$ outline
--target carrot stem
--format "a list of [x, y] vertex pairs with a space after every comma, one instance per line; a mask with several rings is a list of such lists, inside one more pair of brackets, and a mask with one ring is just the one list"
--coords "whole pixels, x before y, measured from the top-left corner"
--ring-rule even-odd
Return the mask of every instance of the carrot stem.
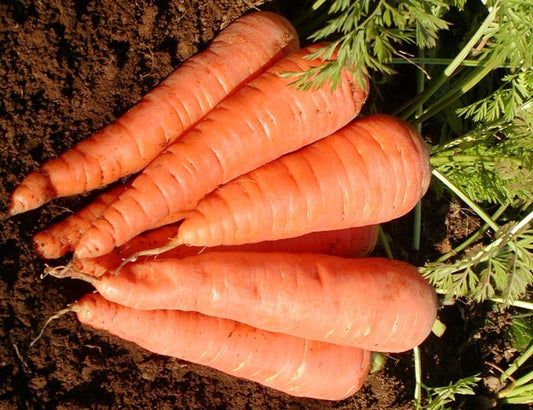
[[469, 91], [500, 64], [502, 60], [502, 55], [493, 55], [487, 64], [481, 65], [475, 69], [467, 76], [460, 80], [458, 84], [446, 93], [429, 107], [422, 112], [422, 114], [416, 116], [411, 122], [414, 124], [422, 123], [432, 117], [457, 100]]
[[492, 297], [488, 300], [490, 300], [497, 303], [507, 303], [511, 305], [512, 306], [521, 308], [533, 311], [533, 302], [529, 301], [519, 300], [511, 301], [507, 301], [500, 297]]
[[406, 104], [398, 109], [394, 114], [403, 119], [407, 119], [411, 116], [444, 84], [448, 81], [451, 76], [455, 73], [465, 59], [485, 33], [486, 30], [496, 17], [497, 7], [493, 7], [492, 9], [474, 35], [470, 39], [469, 41], [446, 68], [443, 71], [440, 77], [435, 80], [423, 93], [418, 95]]
[[[439, 58], [419, 57], [415, 57], [408, 60], [404, 58], [391, 58], [391, 64], [401, 65], [404, 64], [409, 65], [415, 63], [421, 65], [431, 65], [429, 66], [445, 65], [447, 66], [451, 64], [453, 60], [448, 58]], [[477, 67], [486, 64], [477, 60], [469, 59], [465, 59], [459, 63], [459, 66], [468, 67]], [[510, 68], [509, 64], [501, 64], [498, 68]]]
[[452, 155], [454, 154], [446, 155], [436, 154], [430, 158], [430, 161], [433, 166], [444, 164], [456, 163], [461, 162], [467, 162], [472, 163], [478, 161], [482, 162], [485, 164], [493, 164], [499, 162], [501, 162], [503, 158], [507, 161], [513, 162], [519, 166], [523, 166], [525, 164], [520, 159], [511, 157], [502, 157], [502, 154], [486, 155]]
[[533, 356], [533, 342], [531, 342], [528, 348], [516, 359], [514, 361], [505, 372], [501, 375], [500, 382], [504, 382], [508, 378], [530, 358]]
[[[414, 362], [415, 382], [414, 398], [416, 410], [417, 409], [421, 408], [422, 392], [422, 375], [420, 353], [418, 346], [413, 347]], [[413, 249], [420, 250], [421, 213], [421, 201], [419, 200], [414, 209], [413, 233], [412, 244]], [[425, 80], [424, 68], [422, 64], [421, 70], [418, 71], [417, 80], [417, 91], [419, 95], [424, 92]], [[417, 113], [420, 114], [423, 110], [423, 106], [424, 102], [421, 102], [417, 107]], [[419, 123], [414, 125], [416, 130], [420, 133], [421, 131], [421, 123]], [[424, 56], [424, 51], [420, 46], [419, 51], [420, 57]]]
[[414, 393], [415, 409], [421, 409], [422, 384], [422, 378], [421, 374], [422, 372], [422, 368], [420, 356], [420, 352], [418, 346], [413, 348], [414, 363], [415, 375], [415, 388]]
[[384, 249], [385, 253], [389, 259], [394, 259], [394, 256], [392, 251], [387, 237], [381, 225], [379, 227], [379, 239]]
[[[489, 229], [489, 224], [485, 224], [466, 240], [456, 247], [449, 252], [438, 258], [435, 262], [443, 262], [457, 255], [465, 249], [482, 235]], [[503, 213], [507, 209], [508, 205], [503, 205], [491, 216], [492, 220], [496, 221]]]
[[[414, 216], [413, 227], [412, 248], [418, 251], [420, 248], [421, 220], [421, 201], [418, 201], [417, 205], [415, 206], [413, 216]], [[424, 65], [422, 64], [417, 76], [417, 90], [418, 94], [423, 93], [425, 84], [425, 72]], [[421, 123], [417, 123], [419, 124], [415, 124], [415, 129], [421, 134]], [[423, 111], [423, 103], [418, 105], [418, 115]], [[425, 54], [423, 48], [419, 48], [419, 53], [422, 58]]]
[[486, 212], [466, 195], [451, 181], [443, 174], [439, 171], [433, 168], [432, 174], [449, 189], [462, 200], [472, 209], [476, 212], [476, 214], [488, 224], [495, 232], [500, 228]]

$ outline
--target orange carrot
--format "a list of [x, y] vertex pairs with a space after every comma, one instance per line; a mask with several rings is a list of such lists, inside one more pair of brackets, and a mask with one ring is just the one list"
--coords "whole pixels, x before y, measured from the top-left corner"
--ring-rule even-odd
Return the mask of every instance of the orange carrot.
[[431, 175], [428, 152], [420, 135], [408, 124], [396, 118], [384, 115], [374, 115], [356, 120], [337, 132], [296, 152], [280, 158], [230, 182], [206, 196], [182, 223], [176, 237], [165, 247], [140, 253], [145, 255], [152, 254], [183, 244], [194, 246], [232, 245], [293, 237], [320, 230], [329, 230], [383, 223], [399, 217], [411, 210], [428, 189]]
[[[119, 198], [120, 194], [126, 190], [129, 184], [118, 186], [102, 193], [90, 204], [59, 222], [35, 234], [32, 239], [37, 254], [41, 257], [47, 259], [53, 259], [58, 258], [74, 250], [80, 239], [86, 231], [90, 228], [93, 221], [102, 214], [109, 205]], [[157, 226], [162, 226], [173, 223], [182, 219], [186, 215], [183, 213], [174, 213], [166, 217], [157, 224]]]
[[208, 366], [233, 376], [253, 381], [294, 396], [331, 400], [341, 400], [350, 396], [360, 389], [369, 371], [371, 353], [360, 349], [330, 344], [264, 331], [233, 321], [211, 317], [191, 312], [157, 310], [153, 311], [139, 311], [109, 302], [99, 295], [88, 294], [72, 307], [80, 322], [132, 342], [154, 353], [165, 355]]
[[429, 334], [436, 317], [437, 303], [436, 293], [415, 267], [405, 262], [377, 257], [361, 258], [345, 258], [321, 254], [274, 252], [209, 252], [181, 259], [166, 259], [132, 263], [125, 266], [117, 277], [113, 272], [96, 279], [88, 279], [102, 296], [112, 302], [142, 310], [169, 309], [198, 312], [212, 316], [235, 320], [262, 329], [325, 342], [383, 352], [403, 352], [421, 344]]
[[68, 252], [73, 250], [73, 245], [77, 244], [80, 238], [91, 225], [91, 222], [102, 214], [105, 209], [126, 189], [126, 185], [120, 185], [101, 194], [94, 200], [89, 205], [59, 222], [35, 234], [32, 238], [36, 252], [41, 257], [47, 259], [59, 258]]
[[[297, 253], [319, 253], [347, 257], [361, 257], [369, 255], [376, 245], [378, 234], [378, 225], [374, 225], [333, 231], [315, 232], [295, 238], [234, 246], [222, 246], [210, 248], [200, 247], [180, 246], [158, 256], [158, 259], [167, 258], [182, 258], [207, 252], [239, 251], [267, 252], [278, 251]], [[122, 262], [137, 252], [162, 246], [166, 244], [168, 240], [176, 235], [178, 230], [178, 225], [169, 225], [142, 234], [134, 238], [111, 253], [94, 258], [82, 259], [74, 259], [71, 266], [72, 270], [96, 277], [100, 276], [107, 272], [115, 272]], [[68, 271], [62, 273], [68, 275]], [[50, 271], [55, 271], [54, 267]]]
[[206, 50], [189, 59], [131, 109], [113, 123], [42, 166], [39, 171], [31, 172], [14, 192], [8, 212], [13, 215], [36, 208], [53, 198], [81, 193], [102, 187], [124, 176], [132, 174], [142, 169], [166, 147], [199, 120], [226, 96], [269, 67], [280, 58], [300, 47], [297, 34], [293, 26], [281, 16], [268, 12], [258, 12], [241, 17], [224, 29], [212, 42]]
[[224, 100], [190, 131], [155, 159], [132, 183], [132, 187], [122, 194], [93, 225], [81, 239], [75, 250], [76, 257], [92, 257], [104, 254], [142, 232], [153, 227], [155, 223], [168, 214], [192, 209], [202, 197], [224, 183], [283, 155], [324, 137], [345, 125], [358, 114], [368, 94], [368, 90], [358, 87], [349, 71], [345, 71], [337, 87], [333, 90], [327, 85], [316, 89], [300, 90], [289, 84], [295, 80], [281, 75], [286, 72], [304, 71], [325, 63], [321, 58], [310, 59], [309, 54], [324, 46], [319, 43], [293, 53], [279, 61], [270, 69], [238, 90], [232, 97]]

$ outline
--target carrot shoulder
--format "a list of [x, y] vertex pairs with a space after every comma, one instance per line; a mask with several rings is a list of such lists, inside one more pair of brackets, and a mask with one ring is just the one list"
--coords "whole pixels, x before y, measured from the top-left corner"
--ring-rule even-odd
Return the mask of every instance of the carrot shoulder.
[[[369, 255], [373, 250], [376, 244], [378, 235], [378, 225], [357, 227], [331, 231], [314, 232], [298, 237], [275, 241], [268, 241], [257, 243], [232, 246], [221, 246], [209, 248], [204, 247], [180, 246], [172, 249], [158, 256], [157, 259], [170, 258], [182, 258], [208, 252], [235, 251], [242, 251], [265, 252], [280, 251], [296, 253], [317, 253], [348, 257], [361, 257]], [[73, 259], [71, 267], [74, 272], [82, 272], [82, 274], [97, 277], [107, 272], [115, 272], [122, 262], [137, 252], [163, 246], [168, 242], [169, 238], [176, 236], [178, 229], [178, 225], [169, 225], [143, 233], [129, 241], [112, 252], [95, 258]], [[61, 276], [70, 275], [69, 271], [61, 272]], [[50, 273], [58, 270], [50, 269]]]
[[211, 252], [181, 259], [166, 259], [132, 263], [125, 266], [117, 276], [112, 272], [90, 282], [105, 299], [122, 305], [144, 310], [169, 309], [200, 312], [207, 315], [235, 320], [258, 328], [305, 338], [383, 352], [403, 352], [420, 344], [429, 334], [436, 318], [437, 302], [435, 291], [419, 273], [417, 268], [405, 262], [376, 257], [362, 258], [345, 258], [319, 254], [275, 252]]
[[12, 215], [36, 208], [53, 198], [86, 192], [106, 185], [142, 169], [166, 147], [199, 120], [226, 96], [274, 63], [283, 56], [299, 47], [297, 34], [293, 26], [281, 16], [268, 12], [258, 12], [241, 17], [224, 29], [212, 42], [206, 50], [192, 57], [171, 74], [158, 86], [142, 98], [140, 102], [114, 122], [59, 156], [45, 163], [38, 171], [30, 173], [13, 193], [8, 211]]
[[234, 321], [211, 317], [191, 312], [157, 310], [153, 311], [139, 311], [109, 302], [98, 295], [91, 294], [83, 297], [74, 307], [79, 321], [99, 330], [104, 330], [123, 339], [133, 342], [154, 353], [165, 355], [208, 366], [231, 375], [256, 382], [294, 396], [331, 400], [340, 400], [350, 396], [360, 389], [369, 371], [371, 353], [360, 349], [334, 345], [260, 330]]
[[154, 223], [168, 214], [192, 209], [202, 197], [220, 185], [244, 173], [330, 134], [345, 125], [358, 114], [368, 94], [368, 90], [357, 86], [351, 73], [345, 71], [338, 86], [333, 90], [327, 85], [318, 89], [300, 90], [290, 84], [294, 80], [281, 75], [286, 72], [299, 72], [324, 63], [320, 58], [310, 59], [308, 55], [324, 45], [317, 44], [295, 52], [284, 58], [267, 71], [241, 88], [232, 96], [224, 100], [190, 131], [161, 154], [133, 181], [132, 186], [97, 219], [80, 241], [75, 250], [76, 257], [92, 257], [107, 253], [138, 234], [153, 227]]
[[421, 136], [408, 124], [396, 118], [384, 115], [374, 115], [355, 120], [337, 132], [296, 152], [280, 158], [226, 184], [205, 197], [182, 223], [177, 236], [169, 245], [187, 244], [192, 246], [208, 246], [231, 245], [292, 237], [315, 231], [383, 223], [402, 216], [411, 210], [425, 193], [429, 185], [431, 174], [428, 153]]

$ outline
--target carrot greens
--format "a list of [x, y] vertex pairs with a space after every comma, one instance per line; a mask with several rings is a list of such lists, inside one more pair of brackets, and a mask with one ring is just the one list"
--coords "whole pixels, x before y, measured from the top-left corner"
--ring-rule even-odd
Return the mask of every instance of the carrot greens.
[[[459, 297], [479, 303], [489, 299], [506, 308], [531, 310], [533, 275], [533, 118], [533, 37], [533, 1], [503, 0], [437, 2], [433, 1], [378, 1], [318, 0], [312, 3], [317, 15], [326, 15], [325, 23], [310, 36], [311, 40], [327, 39], [340, 49], [338, 60], [299, 78], [298, 85], [307, 87], [335, 80], [340, 67], [352, 67], [370, 75], [378, 101], [398, 74], [413, 75], [412, 66], [421, 73], [414, 82], [402, 84], [401, 93], [389, 107], [394, 114], [420, 128], [430, 145], [434, 195], [438, 202], [456, 200], [465, 204], [482, 221], [481, 226], [447, 253], [424, 264], [419, 270], [447, 300]], [[422, 380], [420, 354], [415, 348], [415, 405], [427, 408], [442, 408], [461, 396], [473, 394], [480, 380], [478, 375], [465, 377], [442, 387], [427, 387]], [[533, 374], [522, 371], [517, 379], [496, 395], [497, 403], [531, 403]], [[518, 370], [526, 369], [531, 362], [531, 347], [516, 366]], [[421, 212], [433, 212], [422, 205]]]
[[444, 13], [452, 7], [463, 8], [465, 0], [455, 0], [450, 2], [421, 0], [399, 1], [379, 1], [361, 0], [357, 1], [339, 0], [332, 1], [316, 0], [312, 6], [316, 14], [326, 14], [328, 17], [325, 25], [317, 30], [310, 36], [310, 40], [315, 42], [336, 37], [328, 48], [317, 51], [316, 56], [328, 55], [338, 48], [338, 61], [325, 64], [301, 76], [296, 83], [305, 88], [314, 85], [321, 85], [330, 79], [335, 86], [344, 67], [350, 67], [361, 83], [365, 80], [361, 73], [375, 72], [389, 74], [396, 73], [391, 63], [394, 56], [409, 59], [409, 54], [402, 50], [403, 46], [415, 44], [423, 48], [435, 47], [440, 30], [449, 28], [449, 24], [443, 17]]

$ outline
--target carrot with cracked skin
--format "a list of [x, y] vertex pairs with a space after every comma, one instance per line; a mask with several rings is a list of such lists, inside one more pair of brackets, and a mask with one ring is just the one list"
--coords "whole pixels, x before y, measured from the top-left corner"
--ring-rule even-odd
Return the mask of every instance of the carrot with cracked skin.
[[104, 298], [118, 304], [144, 310], [169, 309], [200, 312], [207, 315], [234, 320], [265, 330], [293, 335], [299, 337], [382, 352], [401, 352], [409, 350], [423, 342], [430, 333], [437, 314], [437, 300], [435, 290], [420, 274], [416, 267], [406, 262], [377, 257], [359, 258], [345, 258], [320, 254], [276, 252], [226, 252], [207, 253], [180, 259], [170, 258], [131, 263], [122, 268], [118, 276], [111, 272], [97, 278], [79, 277], [89, 281]]
[[29, 173], [12, 195], [8, 212], [13, 215], [39, 207], [53, 198], [77, 194], [99, 188], [142, 169], [166, 147], [191, 127], [224, 98], [287, 54], [299, 48], [298, 36], [293, 26], [283, 17], [271, 12], [258, 12], [246, 15], [236, 20], [219, 33], [206, 50], [193, 56], [181, 65], [138, 103], [114, 122], [59, 156], [47, 162], [39, 170]]
[[154, 353], [169, 356], [210, 367], [239, 378], [250, 380], [293, 396], [329, 400], [342, 400], [352, 395], [361, 388], [370, 369], [371, 353], [361, 349], [330, 344], [257, 329], [238, 322], [207, 316], [192, 312], [158, 310], [154, 311], [139, 311], [106, 301], [100, 295], [88, 294], [72, 306], [80, 322], [99, 330], [103, 330], [122, 339], [130, 341]]
[[206, 196], [181, 224], [176, 237], [172, 238], [166, 246], [132, 254], [130, 261], [141, 255], [153, 255], [180, 245], [212, 247], [222, 245], [234, 245], [293, 237], [312, 232], [383, 223], [405, 215], [412, 209], [425, 193], [429, 186], [431, 172], [428, 152], [422, 138], [411, 125], [397, 118], [380, 114], [376, 114], [352, 121], [349, 125], [329, 136], [296, 152], [286, 155], [228, 183]]
[[341, 79], [335, 89], [327, 85], [317, 89], [299, 90], [291, 84], [295, 79], [282, 76], [286, 72], [301, 72], [325, 63], [321, 58], [309, 59], [309, 54], [322, 48], [324, 44], [316, 44], [295, 52], [284, 58], [260, 76], [245, 85], [230, 98], [224, 100], [190, 131], [161, 154], [132, 182], [132, 186], [115, 201], [82, 237], [75, 250], [76, 257], [95, 257], [109, 252], [145, 230], [153, 228], [154, 224], [169, 214], [193, 209], [204, 196], [226, 182], [277, 158], [322, 138], [347, 124], [358, 114], [368, 95], [368, 88], [360, 88], [348, 70], [342, 73]]
[[[296, 253], [319, 253], [347, 257], [363, 257], [369, 255], [373, 250], [376, 244], [378, 235], [378, 225], [372, 225], [325, 232], [315, 232], [294, 238], [289, 238], [282, 240], [232, 246], [222, 246], [211, 248], [200, 247], [180, 246], [158, 256], [157, 259], [170, 258], [182, 258], [207, 252], [236, 251], [270, 252], [275, 251], [280, 251]], [[165, 245], [169, 239], [177, 234], [178, 225], [170, 225], [146, 232], [134, 238], [111, 253], [94, 258], [84, 259], [73, 259], [71, 269], [97, 278], [107, 272], [115, 272], [123, 261], [135, 253], [147, 249], [151, 249]], [[63, 272], [68, 275], [68, 269]]]

